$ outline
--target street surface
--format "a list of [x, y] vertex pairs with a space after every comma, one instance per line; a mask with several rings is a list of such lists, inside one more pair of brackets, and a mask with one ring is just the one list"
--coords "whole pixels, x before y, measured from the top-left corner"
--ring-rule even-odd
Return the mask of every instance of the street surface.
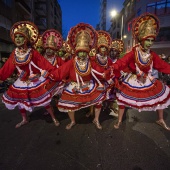
[[[138, 112], [132, 109], [128, 109], [126, 113], [126, 117], [120, 129], [117, 130], [113, 128], [113, 124], [116, 122], [116, 118], [110, 116], [108, 110], [101, 111], [101, 123], [103, 127], [103, 130], [97, 130], [92, 122], [92, 118], [86, 118], [85, 115], [88, 109], [86, 109], [76, 112], [76, 119], [77, 125], [70, 130], [66, 130], [65, 127], [69, 122], [67, 114], [58, 112], [57, 108], [55, 108], [55, 113], [61, 124], [59, 127], [55, 127], [49, 116], [43, 115], [44, 111], [44, 108], [39, 108], [29, 115], [30, 119], [30, 123], [18, 129], [15, 129], [15, 125], [22, 120], [17, 109], [11, 111], [5, 108], [0, 100], [0, 170], [170, 170], [170, 131], [165, 130], [155, 123], [157, 116], [155, 112]], [[170, 126], [170, 107], [164, 110], [166, 123]], [[55, 107], [55, 104], [53, 100], [53, 106]]]

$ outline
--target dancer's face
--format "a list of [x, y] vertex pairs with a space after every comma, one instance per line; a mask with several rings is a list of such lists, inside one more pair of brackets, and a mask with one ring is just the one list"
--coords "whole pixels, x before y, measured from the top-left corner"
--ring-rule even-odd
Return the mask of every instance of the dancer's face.
[[15, 34], [15, 36], [14, 40], [17, 47], [20, 47], [24, 45], [26, 41], [26, 39], [23, 35], [19, 34]]
[[99, 50], [99, 51], [103, 57], [104, 56], [107, 55], [107, 51], [108, 51], [106, 47], [105, 46], [101, 46]]
[[111, 49], [110, 52], [110, 58], [115, 59], [119, 56], [119, 52], [115, 49]]
[[79, 51], [81, 52], [77, 52], [79, 53], [77, 54], [80, 59], [84, 60], [87, 56], [87, 52], [83, 51]]
[[153, 44], [154, 40], [154, 38], [148, 38], [143, 41], [143, 45], [142, 45], [145, 50], [146, 50], [150, 49]]
[[51, 48], [47, 48], [46, 51], [46, 55], [48, 56], [50, 56], [54, 55], [55, 51], [52, 49]]
[[42, 46], [37, 46], [36, 49], [40, 54], [44, 54], [43, 53], [44, 50]]
[[59, 56], [62, 57], [66, 54], [66, 52], [62, 50], [59, 50], [58, 53]]

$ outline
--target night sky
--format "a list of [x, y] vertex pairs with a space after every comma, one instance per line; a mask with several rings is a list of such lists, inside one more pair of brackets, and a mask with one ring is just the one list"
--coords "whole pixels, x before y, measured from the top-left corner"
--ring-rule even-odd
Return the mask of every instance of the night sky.
[[[95, 28], [97, 27], [95, 26], [99, 23], [100, 17], [100, 0], [58, 0], [62, 10], [62, 21], [63, 35], [64, 39], [67, 35], [70, 28], [76, 25], [81, 22], [87, 23], [91, 25]], [[125, 1], [123, 0], [112, 0], [115, 5], [119, 12], [122, 7], [122, 3]], [[113, 4], [112, 6], [114, 6]]]

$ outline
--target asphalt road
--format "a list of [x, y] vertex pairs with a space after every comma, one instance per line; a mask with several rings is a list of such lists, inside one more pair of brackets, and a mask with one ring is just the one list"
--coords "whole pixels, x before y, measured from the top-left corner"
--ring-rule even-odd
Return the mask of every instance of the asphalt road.
[[[76, 112], [76, 119], [77, 125], [70, 130], [66, 130], [65, 127], [69, 121], [67, 114], [58, 112], [57, 108], [55, 108], [56, 117], [60, 120], [61, 124], [59, 127], [55, 127], [52, 122], [50, 116], [43, 116], [44, 108], [39, 108], [29, 115], [30, 119], [30, 123], [18, 129], [15, 129], [15, 124], [19, 122], [21, 119], [17, 109], [11, 111], [6, 109], [0, 101], [0, 170], [170, 170], [170, 132], [163, 129], [155, 123], [157, 116], [155, 112], [138, 112], [132, 109], [127, 109], [126, 118], [119, 130], [114, 129], [113, 126], [116, 120], [114, 117], [110, 116], [108, 110], [102, 111], [101, 114], [101, 123], [103, 127], [103, 130], [97, 130], [92, 123], [92, 118], [86, 118], [85, 116], [87, 109]], [[164, 110], [166, 123], [170, 126], [170, 107]]]

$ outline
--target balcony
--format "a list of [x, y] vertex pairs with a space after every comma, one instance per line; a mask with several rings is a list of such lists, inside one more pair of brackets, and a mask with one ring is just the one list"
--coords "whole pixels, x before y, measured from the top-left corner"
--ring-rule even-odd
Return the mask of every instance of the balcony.
[[0, 27], [1, 38], [0, 36], [0, 38], [5, 42], [11, 42], [10, 33], [10, 31], [5, 29], [6, 28]]
[[8, 12], [6, 11], [11, 11], [11, 8], [7, 6], [2, 2], [0, 4], [0, 15], [2, 15], [9, 19], [12, 19], [12, 12]]
[[31, 8], [27, 5], [28, 4], [23, 1], [25, 0], [16, 0], [16, 2], [21, 9], [26, 13], [29, 15], [31, 15]]
[[35, 6], [35, 11], [38, 16], [42, 16], [42, 17], [46, 16], [46, 6], [47, 5], [43, 4], [36, 3]]
[[46, 30], [47, 29], [46, 20], [42, 18], [41, 18], [37, 20], [36, 19], [35, 23], [38, 27], [40, 30]]

